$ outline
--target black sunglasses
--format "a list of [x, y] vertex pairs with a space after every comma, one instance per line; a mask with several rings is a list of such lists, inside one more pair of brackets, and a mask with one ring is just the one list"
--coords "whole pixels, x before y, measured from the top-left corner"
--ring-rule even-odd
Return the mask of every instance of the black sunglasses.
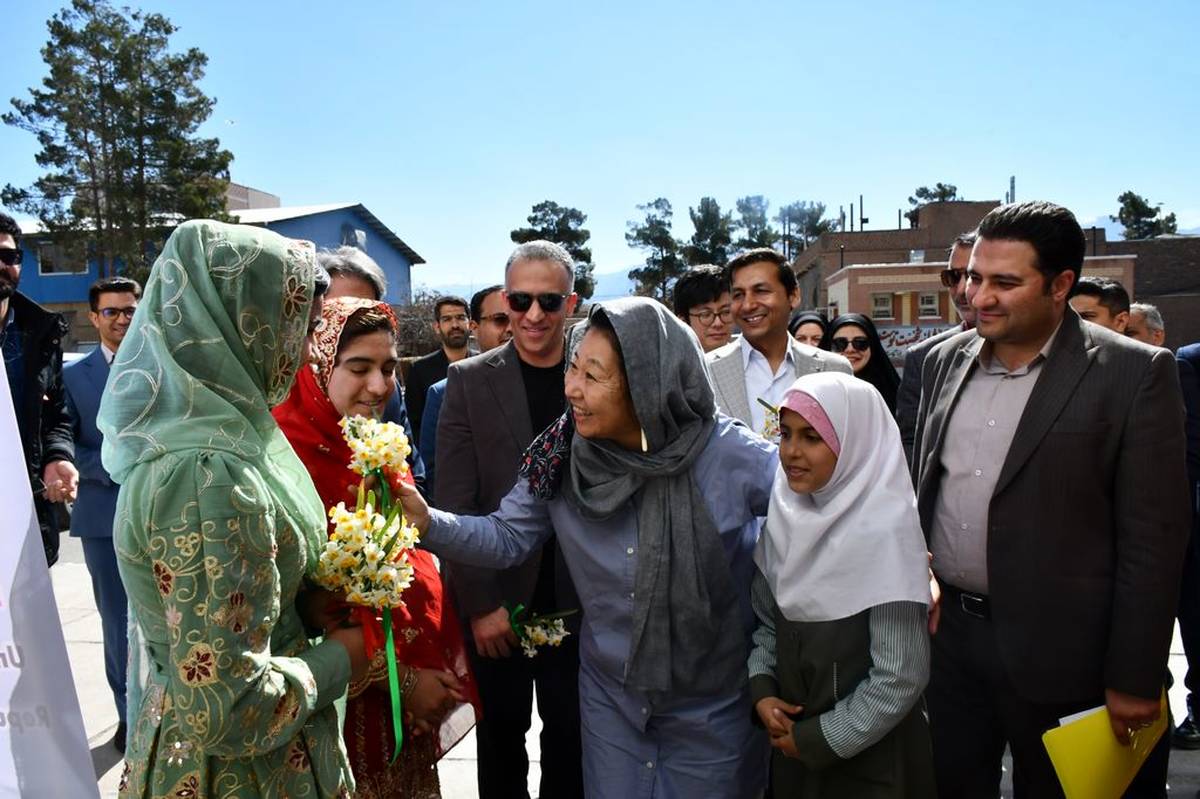
[[119, 315], [132, 320], [136, 310], [136, 306], [123, 307], [125, 308], [109, 307], [99, 309], [98, 314], [107, 319], [111, 319], [115, 318]]
[[941, 271], [940, 275], [942, 284], [946, 287], [952, 289], [956, 287], [966, 274], [967, 269], [958, 269], [948, 268]]
[[531, 308], [535, 298], [543, 312], [552, 313], [559, 311], [563, 306], [568, 296], [567, 294], [543, 293], [535, 295], [525, 292], [508, 292], [506, 296], [509, 307], [515, 312], [522, 313], [527, 311]]
[[849, 339], [842, 337], [834, 337], [831, 342], [832, 351], [837, 352], [842, 352], [851, 346], [859, 352], [863, 352], [869, 349], [870, 345], [869, 339], [865, 337], [856, 337]]
[[0, 248], [0, 261], [9, 266], [15, 266], [22, 263], [23, 251], [18, 248]]

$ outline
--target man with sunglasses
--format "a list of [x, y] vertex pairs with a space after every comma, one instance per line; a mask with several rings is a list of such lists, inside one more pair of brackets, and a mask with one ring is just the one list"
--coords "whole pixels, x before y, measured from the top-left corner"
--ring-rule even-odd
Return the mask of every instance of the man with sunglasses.
[[[513, 338], [502, 346], [450, 365], [437, 431], [436, 507], [472, 516], [493, 513], [516, 482], [523, 453], [536, 436], [564, 412], [565, 322], [576, 306], [573, 259], [561, 246], [543, 240], [518, 245], [507, 260], [503, 293]], [[448, 580], [468, 633], [467, 647], [481, 695], [484, 713], [477, 726], [478, 786], [480, 799], [528, 798], [525, 735], [530, 726], [534, 690], [542, 723], [540, 797], [570, 798], [583, 796], [581, 734], [578, 691], [579, 635], [571, 635], [558, 647], [543, 648], [534, 658], [523, 657], [508, 616], [519, 604], [534, 614], [575, 609], [581, 606], [552, 536], [528, 561], [507, 570], [490, 570], [447, 562]], [[578, 616], [568, 619], [568, 628], [578, 633]]]
[[916, 421], [921, 397], [921, 370], [926, 356], [935, 346], [957, 334], [973, 328], [975, 321], [975, 310], [971, 306], [966, 293], [967, 282], [965, 276], [976, 236], [973, 231], [958, 236], [951, 245], [947, 267], [941, 274], [942, 285], [948, 289], [951, 300], [961, 320], [960, 324], [909, 347], [906, 354], [901, 382], [897, 395], [896, 417], [905, 453], [911, 469], [914, 445]]
[[52, 565], [58, 558], [59, 532], [51, 503], [74, 501], [79, 474], [73, 465], [74, 449], [62, 386], [62, 339], [70, 329], [63, 317], [42, 307], [18, 291], [22, 260], [19, 226], [12, 217], [0, 212], [0, 342], [26, 462], [29, 472], [47, 563]]
[[769, 440], [778, 441], [778, 407], [784, 392], [798, 377], [814, 372], [832, 370], [853, 373], [845, 357], [800, 343], [791, 336], [788, 329], [791, 313], [800, 301], [797, 279], [786, 257], [770, 248], [758, 248], [736, 256], [725, 267], [726, 280], [730, 286], [733, 318], [741, 330], [741, 338], [706, 354], [712, 374], [718, 407], [725, 414], [739, 419]]
[[62, 374], [80, 474], [78, 498], [73, 508], [70, 534], [81, 539], [85, 563], [90, 574], [95, 601], [101, 618], [104, 652], [105, 674], [114, 698], [119, 721], [113, 742], [118, 751], [125, 752], [126, 725], [127, 598], [119, 575], [113, 540], [113, 525], [119, 488], [112, 480], [101, 462], [102, 436], [95, 423], [112, 361], [129, 328], [141, 294], [141, 286], [134, 280], [123, 277], [98, 279], [89, 289], [89, 320], [98, 333], [99, 344], [88, 356], [66, 367]]

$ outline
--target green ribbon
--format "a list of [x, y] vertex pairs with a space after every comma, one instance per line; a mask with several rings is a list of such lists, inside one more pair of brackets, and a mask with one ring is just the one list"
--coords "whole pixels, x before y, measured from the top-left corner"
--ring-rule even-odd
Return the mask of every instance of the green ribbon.
[[390, 764], [394, 764], [400, 755], [403, 742], [402, 704], [397, 663], [394, 644], [391, 608], [386, 606], [383, 613], [384, 625], [386, 629], [386, 660], [388, 672], [388, 680], [391, 703], [392, 722], [395, 739], [395, 748]]

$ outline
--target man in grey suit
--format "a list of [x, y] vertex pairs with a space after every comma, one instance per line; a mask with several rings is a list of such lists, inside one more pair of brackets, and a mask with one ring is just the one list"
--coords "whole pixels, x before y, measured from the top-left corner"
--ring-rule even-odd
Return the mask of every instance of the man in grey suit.
[[[513, 338], [503, 346], [450, 365], [436, 433], [435, 506], [458, 514], [483, 515], [493, 512], [515, 484], [522, 455], [535, 436], [561, 416], [565, 408], [564, 389], [565, 320], [575, 305], [573, 260], [562, 247], [544, 240], [518, 245], [506, 264], [504, 293]], [[559, 648], [544, 648], [532, 659], [523, 656], [509, 621], [509, 611], [520, 605], [538, 614], [580, 607], [565, 566], [552, 538], [524, 564], [501, 571], [448, 563], [448, 580], [468, 633], [467, 647], [481, 695], [484, 713], [477, 727], [479, 796], [483, 799], [528, 797], [525, 734], [530, 726], [534, 688], [542, 724], [541, 796], [571, 798], [583, 795], [580, 716], [578, 694], [578, 635], [569, 636]]]
[[951, 299], [961, 320], [961, 324], [913, 345], [907, 350], [903, 370], [903, 377], [897, 394], [896, 417], [907, 459], [911, 468], [913, 454], [916, 422], [921, 396], [921, 370], [926, 356], [937, 344], [974, 327], [975, 313], [966, 296], [967, 283], [965, 278], [967, 267], [975, 240], [974, 232], [960, 234], [951, 245], [948, 266], [941, 274], [941, 281], [949, 291]]
[[87, 356], [63, 369], [63, 379], [68, 413], [71, 419], [80, 484], [71, 519], [70, 535], [81, 539], [85, 559], [102, 625], [105, 673], [114, 698], [119, 720], [113, 743], [119, 751], [125, 752], [126, 729], [127, 598], [120, 577], [114, 548], [113, 525], [119, 488], [103, 467], [100, 454], [103, 438], [96, 426], [96, 419], [112, 361], [129, 327], [141, 293], [141, 286], [131, 278], [115, 277], [96, 281], [89, 290], [89, 319], [98, 332], [101, 344]]
[[1107, 705], [1114, 735], [1122, 744], [1157, 719], [1188, 528], [1188, 502], [1179, 375], [1170, 351], [1152, 348], [1082, 320], [1066, 304], [1083, 264], [1085, 238], [1071, 211], [1049, 203], [1032, 202], [997, 207], [982, 220], [968, 268], [968, 295], [976, 313], [976, 328], [945, 341], [928, 354], [923, 373], [923, 403], [918, 419], [917, 502], [942, 594], [927, 695], [939, 792], [944, 797], [997, 797], [1004, 746], [1011, 748], [1015, 796], [1059, 796], [1061, 789], [1040, 737], [1062, 717], [1100, 704]]
[[844, 357], [800, 343], [789, 334], [788, 325], [791, 312], [800, 302], [796, 277], [784, 256], [770, 248], [758, 248], [734, 257], [724, 268], [730, 285], [733, 317], [743, 333], [740, 338], [706, 354], [714, 384], [718, 407], [725, 414], [739, 419], [768, 439], [778, 443], [778, 415], [765, 406], [778, 407], [787, 388], [801, 375], [828, 370], [852, 373], [850, 364]]

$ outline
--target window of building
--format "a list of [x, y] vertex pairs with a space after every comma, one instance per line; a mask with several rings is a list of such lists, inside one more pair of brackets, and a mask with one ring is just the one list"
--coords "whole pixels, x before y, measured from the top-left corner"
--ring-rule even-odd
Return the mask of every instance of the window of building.
[[893, 300], [892, 296], [889, 292], [888, 294], [872, 294], [872, 306], [871, 319], [893, 319]]
[[925, 262], [925, 249], [912, 249], [909, 254], [909, 263], [921, 263]]
[[51, 242], [38, 242], [37, 247], [39, 274], [43, 275], [66, 274], [82, 274], [87, 272], [87, 262], [81, 259], [72, 260], [64, 247], [59, 244]]
[[923, 318], [936, 317], [940, 316], [938, 293], [920, 293], [918, 299], [918, 310], [919, 316]]
[[830, 320], [836, 319], [839, 314], [839, 306], [835, 303], [830, 303], [827, 309], [827, 318]]

